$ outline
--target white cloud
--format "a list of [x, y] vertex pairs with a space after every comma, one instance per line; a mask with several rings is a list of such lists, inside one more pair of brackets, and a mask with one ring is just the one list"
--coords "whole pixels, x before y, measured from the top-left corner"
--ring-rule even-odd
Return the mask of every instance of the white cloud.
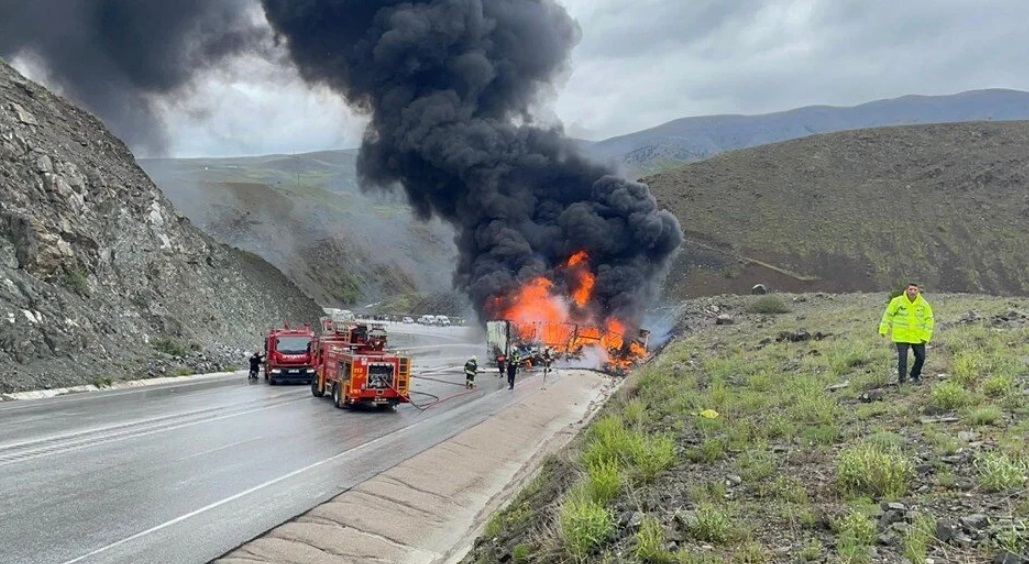
[[248, 57], [234, 61], [233, 65], [221, 73], [204, 75], [203, 80], [172, 100], [159, 100], [158, 107], [171, 139], [170, 153], [176, 157], [229, 156], [300, 152], [357, 147], [367, 119], [350, 110], [340, 97], [323, 87], [311, 87], [303, 83], [295, 71], [257, 57]]

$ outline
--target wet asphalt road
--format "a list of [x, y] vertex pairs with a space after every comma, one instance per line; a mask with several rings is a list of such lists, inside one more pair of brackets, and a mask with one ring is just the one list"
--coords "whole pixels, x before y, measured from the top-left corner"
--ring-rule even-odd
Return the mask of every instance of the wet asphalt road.
[[[7, 564], [130, 563], [206, 563], [244, 542], [437, 443], [475, 425], [536, 387], [532, 378], [523, 378], [512, 393], [493, 372], [478, 375], [478, 390], [465, 391], [460, 367], [472, 353], [483, 359], [484, 344], [461, 339], [462, 328], [391, 327], [391, 347], [407, 348], [414, 357], [414, 389], [446, 400], [423, 410], [404, 404], [394, 412], [355, 412], [334, 409], [328, 398], [313, 398], [308, 386], [275, 386], [247, 383], [245, 373], [219, 379], [0, 404], [0, 561]], [[411, 394], [415, 403], [432, 403], [431, 395]]]

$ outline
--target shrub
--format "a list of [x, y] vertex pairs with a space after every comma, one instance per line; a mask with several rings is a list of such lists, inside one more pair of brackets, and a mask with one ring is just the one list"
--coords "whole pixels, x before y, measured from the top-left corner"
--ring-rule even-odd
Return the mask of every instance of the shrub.
[[597, 460], [587, 466], [587, 479], [586, 486], [590, 499], [600, 504], [606, 504], [617, 496], [622, 486], [622, 481], [618, 464], [612, 460]]
[[989, 377], [983, 381], [982, 386], [983, 392], [992, 397], [1002, 397], [1011, 395], [1015, 388], [1015, 377], [1009, 374], [996, 374]]
[[998, 407], [994, 405], [987, 405], [971, 409], [965, 416], [966, 421], [970, 424], [974, 426], [992, 425], [1003, 417], [1003, 411]]
[[979, 475], [979, 482], [985, 490], [992, 492], [1004, 491], [1021, 486], [1026, 479], [1029, 466], [1024, 460], [1009, 457], [1006, 453], [990, 452], [975, 462]]
[[151, 341], [152, 347], [156, 350], [174, 357], [182, 358], [187, 356], [188, 352], [187, 348], [181, 343], [169, 337], [157, 337]]
[[791, 311], [787, 304], [779, 298], [775, 296], [763, 296], [753, 301], [747, 308], [748, 313], [763, 314], [785, 314]]
[[837, 465], [837, 483], [846, 494], [866, 494], [891, 498], [896, 498], [907, 492], [910, 481], [914, 475], [914, 467], [912, 462], [899, 452], [881, 449], [872, 444], [864, 443], [846, 449], [840, 453]]
[[949, 382], [945, 381], [934, 386], [931, 392], [931, 404], [936, 407], [945, 410], [951, 410], [966, 406], [971, 402], [970, 393], [960, 385], [954, 382]]
[[595, 549], [607, 542], [615, 531], [615, 520], [613, 514], [605, 507], [582, 495], [572, 495], [561, 508], [559, 515], [560, 532], [566, 549], [574, 558], [585, 558]]
[[630, 444], [631, 459], [641, 479], [645, 482], [652, 481], [661, 472], [671, 467], [675, 461], [675, 444], [673, 438], [667, 435], [651, 436], [640, 434]]
[[691, 461], [709, 463], [717, 461], [724, 457], [726, 453], [726, 446], [722, 440], [718, 439], [707, 439], [697, 448], [690, 450], [687, 456]]
[[512, 555], [513, 561], [517, 564], [529, 563], [530, 550], [529, 546], [523, 543], [514, 546], [512, 550]]
[[665, 548], [665, 541], [664, 532], [660, 523], [657, 519], [648, 516], [644, 519], [636, 536], [637, 540], [636, 555], [641, 561], [658, 564], [672, 563], [675, 557]]
[[932, 516], [926, 513], [920, 512], [916, 514], [910, 528], [906, 531], [904, 539], [904, 554], [913, 564], [924, 564], [927, 556], [928, 548], [936, 533], [936, 521]]
[[728, 540], [732, 525], [731, 515], [725, 509], [710, 503], [701, 503], [695, 513], [695, 518], [689, 527], [691, 535], [698, 540], [710, 542], [721, 543]]
[[596, 421], [591, 427], [588, 433], [587, 445], [582, 456], [583, 462], [587, 467], [598, 463], [610, 461], [617, 463], [623, 462], [629, 453], [630, 434], [618, 417], [612, 415], [608, 415]]
[[837, 539], [837, 553], [842, 562], [849, 563], [867, 562], [869, 557], [869, 547], [875, 539], [876, 529], [876, 523], [865, 513], [858, 511], [852, 511], [834, 523]]
[[63, 285], [68, 289], [83, 297], [90, 297], [91, 291], [86, 274], [78, 270], [66, 271], [62, 279]]
[[636, 397], [625, 404], [624, 411], [625, 419], [635, 426], [638, 427], [642, 426], [645, 420], [646, 410], [646, 403]]

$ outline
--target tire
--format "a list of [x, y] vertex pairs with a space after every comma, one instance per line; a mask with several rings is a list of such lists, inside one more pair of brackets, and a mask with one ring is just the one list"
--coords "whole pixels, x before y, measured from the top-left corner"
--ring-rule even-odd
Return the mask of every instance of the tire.
[[319, 384], [319, 380], [320, 379], [316, 378], [311, 380], [311, 392], [314, 397], [319, 398], [323, 397], [325, 392], [323, 388]]
[[273, 377], [271, 377], [268, 381], [270, 386], [275, 386], [277, 383], [276, 379]]
[[344, 405], [341, 400], [340, 394], [340, 388], [338, 383], [334, 382], [331, 388], [331, 395], [333, 402], [334, 406], [339, 409], [343, 409]]

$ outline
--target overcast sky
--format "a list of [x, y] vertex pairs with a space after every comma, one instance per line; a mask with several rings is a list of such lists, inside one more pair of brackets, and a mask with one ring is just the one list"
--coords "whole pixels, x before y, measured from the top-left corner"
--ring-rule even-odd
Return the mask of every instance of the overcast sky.
[[[648, 128], [679, 117], [725, 113], [759, 114], [815, 104], [850, 105], [908, 94], [949, 94], [966, 90], [997, 87], [1029, 90], [1029, 39], [1024, 28], [1029, 19], [1029, 2], [1022, 0], [623, 0], [561, 0], [582, 28], [582, 41], [573, 53], [571, 69], [549, 106], [571, 135], [596, 140]], [[315, 150], [358, 146], [364, 123], [328, 91], [311, 91], [290, 72], [255, 59], [239, 63], [246, 70], [206, 78], [183, 103], [164, 107], [175, 156], [217, 156]]]

